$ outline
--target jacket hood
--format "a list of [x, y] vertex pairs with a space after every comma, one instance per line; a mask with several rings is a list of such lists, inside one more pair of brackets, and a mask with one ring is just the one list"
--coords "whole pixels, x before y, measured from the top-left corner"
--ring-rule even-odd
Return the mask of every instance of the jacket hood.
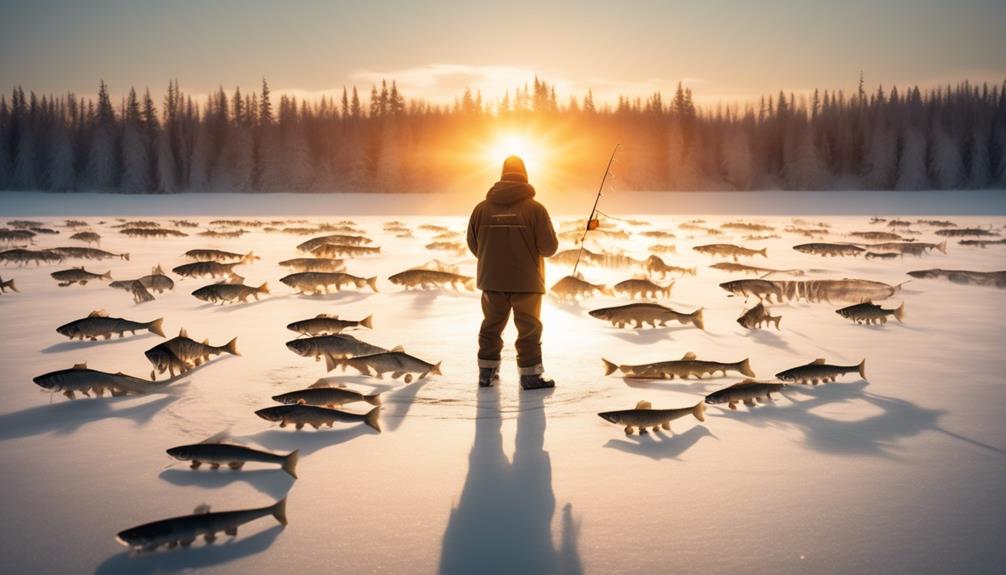
[[533, 186], [525, 182], [501, 180], [495, 183], [491, 189], [487, 192], [486, 199], [490, 202], [495, 204], [504, 205], [511, 204], [534, 197], [535, 191]]

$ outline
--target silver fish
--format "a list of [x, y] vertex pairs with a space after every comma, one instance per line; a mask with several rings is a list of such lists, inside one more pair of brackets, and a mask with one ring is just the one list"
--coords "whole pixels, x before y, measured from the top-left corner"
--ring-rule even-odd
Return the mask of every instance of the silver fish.
[[612, 423], [625, 426], [624, 432], [630, 436], [637, 428], [640, 434], [647, 433], [647, 429], [652, 428], [654, 432], [660, 429], [670, 430], [670, 422], [685, 416], [692, 415], [701, 422], [705, 422], [705, 403], [700, 402], [690, 407], [674, 409], [653, 409], [649, 401], [639, 401], [634, 409], [604, 412], [597, 414], [603, 419]]

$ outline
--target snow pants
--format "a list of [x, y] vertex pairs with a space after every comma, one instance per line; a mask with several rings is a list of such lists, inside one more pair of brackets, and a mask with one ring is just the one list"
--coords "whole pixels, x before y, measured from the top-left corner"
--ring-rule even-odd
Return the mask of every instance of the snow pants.
[[483, 291], [481, 302], [484, 317], [479, 334], [478, 366], [493, 368], [500, 366], [503, 344], [502, 333], [508, 321], [512, 309], [518, 334], [515, 344], [520, 375], [538, 374], [543, 373], [541, 345], [542, 324], [540, 320], [541, 305], [543, 294], [537, 293], [515, 293]]

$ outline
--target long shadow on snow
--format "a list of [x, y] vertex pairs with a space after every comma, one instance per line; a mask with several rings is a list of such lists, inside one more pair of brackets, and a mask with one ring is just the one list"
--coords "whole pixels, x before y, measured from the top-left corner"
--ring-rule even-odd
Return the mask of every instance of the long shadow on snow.
[[695, 326], [687, 325], [677, 325], [652, 328], [631, 328], [627, 330], [615, 328], [610, 332], [613, 336], [635, 345], [644, 345], [664, 342], [668, 339], [672, 339], [673, 334], [682, 331], [696, 330]]
[[0, 415], [0, 441], [37, 435], [48, 432], [56, 432], [60, 434], [69, 434], [88, 423], [107, 418], [116, 418], [129, 419], [140, 425], [146, 423], [159, 411], [178, 398], [174, 396], [166, 395], [146, 402], [135, 403], [147, 397], [129, 396], [114, 398], [102, 398], [71, 400], [28, 408], [21, 411]]
[[429, 382], [429, 379], [422, 379], [406, 385], [397, 391], [389, 392], [384, 400], [384, 407], [382, 410], [382, 422], [386, 422], [386, 431], [395, 431], [401, 426], [413, 403], [420, 389]]
[[260, 492], [272, 498], [277, 500], [285, 496], [292, 486], [295, 480], [279, 468], [268, 469], [234, 470], [223, 468], [217, 470], [201, 469], [196, 470], [188, 469], [186, 463], [178, 463], [185, 468], [174, 467], [166, 469], [159, 474], [159, 478], [176, 486], [189, 487], [196, 487], [204, 489], [218, 489], [240, 481], [245, 482]]
[[289, 427], [285, 429], [271, 429], [239, 438], [257, 444], [270, 451], [286, 453], [298, 448], [302, 458], [322, 449], [340, 444], [362, 436], [378, 433], [362, 423], [353, 423], [350, 427], [333, 429], [325, 428], [315, 430], [309, 427], [299, 431]]
[[696, 444], [704, 437], [717, 437], [703, 425], [695, 425], [687, 431], [681, 434], [666, 434], [661, 431], [631, 436], [626, 439], [611, 439], [603, 446], [628, 453], [645, 456], [655, 460], [666, 459], [676, 459], [685, 452]]
[[217, 566], [245, 557], [254, 556], [267, 550], [283, 530], [283, 526], [276, 525], [248, 537], [231, 540], [227, 538], [224, 542], [211, 545], [200, 544], [188, 549], [178, 549], [140, 554], [123, 552], [113, 556], [101, 563], [95, 570], [95, 575], [131, 575], [139, 573], [166, 573], [181, 572]]
[[508, 461], [503, 451], [499, 395], [497, 389], [480, 389], [478, 393], [474, 441], [469, 457], [469, 470], [458, 504], [452, 511], [444, 534], [439, 572], [443, 574], [492, 573], [583, 573], [576, 544], [579, 529], [568, 506], [563, 513], [563, 532], [558, 550], [554, 545], [550, 527], [555, 508], [549, 455], [543, 448], [546, 422], [543, 402], [547, 392], [521, 392], [513, 462]]
[[75, 351], [84, 350], [95, 347], [114, 345], [120, 343], [141, 341], [153, 338], [160, 339], [160, 337], [150, 333], [145, 333], [141, 335], [111, 338], [107, 340], [101, 339], [93, 341], [89, 340], [82, 341], [78, 340], [66, 341], [54, 344], [40, 350], [42, 354], [57, 353], [68, 351]]
[[[926, 431], [941, 431], [937, 421], [946, 411], [925, 409], [905, 400], [872, 394], [864, 391], [868, 383], [862, 380], [852, 383], [833, 383], [812, 387], [795, 387], [783, 392], [790, 401], [786, 403], [774, 403], [760, 404], [753, 408], [734, 411], [723, 409], [720, 413], [710, 410], [709, 415], [713, 417], [728, 417], [758, 427], [774, 426], [795, 428], [802, 432], [808, 446], [818, 451], [841, 454], [861, 454], [893, 457], [898, 442]], [[882, 413], [853, 421], [842, 421], [819, 415], [811, 410], [830, 404], [847, 402], [859, 399], [881, 409]], [[800, 399], [808, 394], [810, 399]]]

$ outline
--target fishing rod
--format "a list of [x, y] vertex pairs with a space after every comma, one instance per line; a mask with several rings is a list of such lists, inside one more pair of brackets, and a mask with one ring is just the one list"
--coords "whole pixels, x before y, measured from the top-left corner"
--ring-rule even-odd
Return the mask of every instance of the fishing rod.
[[607, 178], [610, 173], [611, 167], [615, 156], [621, 144], [616, 144], [608, 163], [595, 198], [591, 212], [587, 220], [586, 225], [580, 240], [580, 246], [578, 254], [572, 273], [575, 276], [584, 248], [584, 241], [588, 232], [597, 228], [600, 224], [593, 218], [597, 212], [597, 207]]

